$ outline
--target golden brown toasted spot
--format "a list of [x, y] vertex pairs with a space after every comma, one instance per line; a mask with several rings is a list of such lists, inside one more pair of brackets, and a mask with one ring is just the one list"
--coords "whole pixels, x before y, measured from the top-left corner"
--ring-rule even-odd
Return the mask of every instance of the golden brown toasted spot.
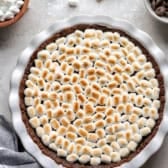
[[112, 91], [113, 96], [114, 95], [117, 94], [121, 94], [122, 92], [120, 88], [114, 88]]
[[74, 53], [74, 48], [72, 47], [70, 48], [66, 48], [66, 54], [69, 55], [75, 54]]
[[53, 100], [55, 101], [52, 101], [52, 105], [54, 108], [59, 106], [59, 102], [57, 100]]
[[85, 138], [80, 137], [80, 138], [75, 139], [75, 143], [77, 144], [84, 145], [85, 143]]
[[61, 109], [59, 109], [55, 111], [54, 116], [55, 118], [59, 118], [65, 115], [64, 111]]
[[65, 95], [65, 101], [70, 102], [73, 100], [73, 96], [74, 97], [72, 92], [66, 92]]
[[96, 72], [97, 76], [104, 76], [105, 74], [104, 70], [100, 69], [97, 69]]
[[98, 99], [100, 97], [100, 93], [96, 91], [92, 91], [91, 95], [92, 95], [93, 98]]
[[93, 133], [88, 133], [87, 139], [89, 140], [87, 141], [95, 142], [99, 139], [98, 138], [97, 134]]
[[71, 76], [73, 73], [73, 68], [72, 67], [68, 67], [67, 70], [67, 75]]
[[82, 123], [82, 120], [80, 119], [76, 119], [78, 120], [75, 120], [74, 124], [76, 127], [80, 127]]
[[42, 91], [41, 94], [41, 98], [43, 99], [47, 99], [48, 97], [48, 93], [44, 91]]
[[85, 129], [81, 128], [78, 129], [78, 134], [82, 137], [87, 137], [88, 133]]
[[55, 76], [55, 80], [61, 80], [62, 79], [62, 75], [60, 73], [56, 73]]
[[43, 115], [43, 116], [40, 117], [40, 122], [43, 126], [44, 125], [48, 123], [48, 118], [47, 117]]
[[91, 123], [92, 121], [92, 117], [88, 116], [83, 119], [83, 123]]
[[76, 94], [78, 94], [82, 93], [82, 89], [81, 89], [80, 85], [74, 85], [74, 90]]
[[87, 87], [88, 85], [88, 83], [86, 79], [81, 79], [80, 81], [80, 85], [83, 87]]
[[119, 65], [115, 65], [114, 67], [114, 71], [118, 73], [121, 73], [123, 71], [121, 67]]
[[70, 77], [67, 75], [63, 77], [63, 82], [67, 83], [68, 82], [70, 81]]
[[59, 62], [62, 62], [66, 60], [66, 54], [63, 54], [58, 57]]
[[90, 155], [92, 151], [92, 149], [90, 147], [86, 146], [85, 145], [82, 149], [82, 153], [85, 155]]
[[53, 113], [51, 109], [48, 109], [46, 112], [48, 118], [51, 119], [52, 117], [52, 115]]
[[66, 127], [62, 126], [60, 126], [57, 131], [59, 135], [65, 135], [66, 133]]
[[93, 114], [94, 113], [94, 109], [92, 105], [90, 104], [85, 104], [84, 109], [86, 114], [89, 115]]
[[41, 101], [39, 97], [37, 97], [34, 99], [34, 103], [35, 107], [39, 104], [40, 104]]
[[97, 122], [96, 120], [95, 126], [96, 124], [96, 128], [102, 128], [106, 125], [105, 124], [104, 120], [98, 120]]
[[88, 54], [90, 51], [90, 49], [86, 47], [84, 47], [83, 46], [82, 51], [84, 54]]
[[75, 119], [75, 115], [73, 111], [71, 110], [67, 110], [66, 115], [69, 121], [73, 121]]
[[74, 62], [76, 60], [74, 56], [68, 56], [66, 60], [68, 62], [66, 63], [70, 63], [69, 64]]
[[78, 112], [80, 108], [80, 106], [79, 102], [75, 101], [73, 104], [73, 110], [74, 112]]
[[115, 95], [113, 98], [115, 107], [117, 105], [119, 105], [120, 101], [120, 96], [118, 95]]
[[92, 123], [87, 123], [89, 124], [85, 124], [84, 127], [86, 131], [91, 132], [95, 130], [95, 125]]
[[91, 61], [95, 61], [97, 56], [96, 54], [91, 53], [89, 56], [89, 60]]
[[105, 133], [104, 129], [98, 129], [96, 130], [96, 134], [97, 134], [99, 138], [104, 138], [105, 134]]
[[91, 81], [96, 81], [96, 79], [97, 79], [95, 75], [90, 75], [92, 76], [88, 76], [88, 80]]
[[87, 70], [81, 69], [79, 72], [79, 77], [81, 78], [85, 78], [85, 71]]
[[35, 66], [40, 69], [43, 67], [43, 63], [42, 60], [37, 60], [39, 59], [35, 60]]
[[98, 104], [103, 105], [105, 105], [106, 101], [106, 96], [102, 95], [101, 95], [99, 99]]
[[67, 132], [66, 135], [67, 138], [71, 140], [75, 140], [77, 136], [75, 133], [71, 132]]
[[70, 108], [70, 104], [66, 103], [62, 103], [62, 108], [65, 109], [69, 109]]
[[64, 92], [71, 91], [72, 90], [72, 86], [70, 85], [63, 85], [62, 88], [63, 93]]
[[106, 111], [106, 116], [113, 116], [111, 115], [115, 112], [113, 108], [108, 108]]
[[83, 104], [86, 100], [85, 96], [82, 94], [78, 94], [77, 97], [78, 100]]
[[117, 84], [117, 82], [113, 81], [109, 83], [108, 88], [111, 89], [116, 88]]
[[120, 118], [118, 114], [114, 114], [113, 118], [115, 123], [118, 123], [120, 120]]
[[75, 126], [71, 125], [68, 125], [67, 130], [69, 132], [77, 132], [77, 128], [76, 130]]
[[102, 92], [108, 96], [110, 95], [110, 90], [106, 88], [104, 88], [103, 87]]
[[108, 63], [105, 67], [107, 71], [107, 72], [112, 73], [113, 69]]
[[44, 111], [44, 109], [43, 105], [38, 104], [36, 107], [36, 111], [38, 115], [43, 115]]
[[104, 67], [104, 63], [101, 62], [103, 61], [96, 61], [95, 64], [95, 66], [100, 67], [104, 68], [102, 67]]
[[95, 69], [94, 68], [90, 68], [87, 70], [87, 74], [90, 75], [94, 75], [95, 73]]
[[103, 119], [104, 115], [100, 112], [96, 113], [94, 116], [94, 120], [98, 120]]
[[104, 53], [108, 58], [111, 54], [111, 50], [107, 48], [105, 50], [104, 48]]
[[60, 125], [58, 121], [55, 119], [51, 119], [50, 123], [52, 128], [54, 129], [58, 129]]
[[107, 124], [109, 124], [113, 123], [113, 117], [112, 116], [108, 116], [105, 120]]
[[49, 95], [49, 99], [54, 100], [56, 100], [58, 98], [57, 93], [53, 92], [50, 92]]
[[46, 78], [49, 72], [47, 69], [44, 69], [42, 72], [41, 76], [44, 80]]
[[43, 126], [45, 134], [48, 134], [48, 136], [51, 131], [51, 127], [50, 124], [46, 124]]
[[96, 110], [94, 111], [99, 112], [105, 112], [106, 108], [105, 106], [96, 106]]
[[53, 90], [56, 91], [60, 90], [61, 86], [59, 83], [55, 83], [53, 86]]
[[119, 104], [117, 108], [117, 111], [121, 113], [124, 111], [124, 107], [126, 107], [122, 104]]
[[75, 61], [74, 60], [73, 65], [74, 69], [79, 70], [81, 66], [80, 63], [81, 62]]
[[71, 79], [72, 83], [76, 83], [78, 80], [78, 75], [74, 74], [72, 77], [72, 81]]
[[83, 118], [85, 114], [83, 110], [79, 110], [76, 114], [77, 117], [79, 118]]
[[63, 143], [63, 148], [66, 149], [67, 149], [70, 144], [69, 140], [65, 139]]
[[126, 114], [130, 114], [132, 112], [132, 108], [133, 108], [132, 104], [128, 103], [127, 103], [125, 107], [125, 110]]
[[122, 96], [122, 101], [124, 104], [128, 102], [128, 95], [124, 94]]
[[64, 117], [60, 120], [60, 121], [63, 126], [68, 127], [69, 123], [70, 124], [69, 120]]

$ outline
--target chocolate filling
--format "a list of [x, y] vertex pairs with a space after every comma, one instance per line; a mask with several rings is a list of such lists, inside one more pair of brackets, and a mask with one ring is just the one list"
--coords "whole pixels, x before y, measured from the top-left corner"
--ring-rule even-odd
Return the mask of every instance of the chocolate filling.
[[[124, 32], [123, 31], [111, 28], [108, 28], [104, 26], [98, 25], [92, 24], [94, 25], [83, 24], [79, 24], [81, 25], [76, 25], [72, 27], [64, 29], [59, 32], [55, 34], [50, 38], [41, 44], [31, 57], [27, 65], [23, 76], [20, 85], [19, 93], [20, 97], [20, 107], [22, 114], [22, 119], [30, 136], [33, 140], [38, 146], [42, 152], [44, 154], [48, 156], [53, 159], [56, 163], [60, 164], [68, 168], [111, 168], [122, 165], [122, 164], [127, 162], [134, 158], [137, 154], [143, 150], [144, 148], [151, 140], [155, 135], [157, 133], [158, 129], [163, 117], [164, 106], [165, 102], [165, 94], [164, 81], [158, 65], [155, 60], [150, 54], [145, 47], [136, 40]], [[33, 129], [29, 123], [29, 118], [26, 111], [26, 106], [24, 102], [24, 90], [26, 86], [25, 83], [28, 78], [29, 72], [30, 74], [30, 68], [35, 65], [34, 64], [34, 60], [37, 56], [38, 51], [45, 48], [47, 44], [51, 43], [52, 42], [61, 37], [64, 37], [72, 33], [76, 30], [81, 30], [83, 31], [88, 28], [92, 28], [104, 31], [119, 32], [121, 36], [125, 36], [131, 41], [139, 47], [140, 47], [144, 55], [146, 55], [147, 59], [147, 60], [151, 62], [156, 72], [156, 78], [157, 78], [159, 82], [160, 92], [159, 98], [161, 103], [161, 105], [158, 112], [159, 112], [159, 118], [156, 122], [156, 124], [150, 134], [142, 139], [136, 150], [136, 151], [131, 153], [120, 161], [116, 163], [105, 164], [101, 163], [101, 164], [97, 166], [93, 166], [88, 164], [84, 165], [78, 162], [72, 163], [68, 162], [65, 158], [58, 157], [56, 153], [43, 144], [41, 140], [36, 134], [35, 129]]]

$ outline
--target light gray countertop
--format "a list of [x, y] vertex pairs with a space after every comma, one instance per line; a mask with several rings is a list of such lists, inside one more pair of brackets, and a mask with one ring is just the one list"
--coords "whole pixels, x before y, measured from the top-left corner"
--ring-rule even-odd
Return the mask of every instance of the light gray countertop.
[[[63, 19], [73, 15], [86, 14], [93, 15], [97, 14], [102, 15], [107, 15], [113, 17], [127, 20], [141, 29], [149, 34], [160, 48], [164, 51], [165, 55], [168, 55], [168, 25], [160, 23], [153, 19], [150, 15], [146, 10], [144, 5], [143, 0], [103, 0], [99, 3], [96, 2], [96, 0], [80, 0], [80, 5], [76, 8], [69, 8], [67, 4], [67, 0], [32, 0], [28, 11], [22, 19], [17, 23], [9, 27], [0, 29], [0, 108], [0, 114], [2, 114], [11, 122], [11, 114], [8, 105], [9, 86], [10, 78], [13, 69], [16, 64], [17, 59], [21, 52], [29, 43], [34, 36], [38, 33], [57, 21], [59, 19]], [[168, 162], [168, 142], [167, 144], [168, 138], [167, 136], [161, 148], [142, 168], [167, 168]], [[53, 1], [55, 5], [49, 3]]]

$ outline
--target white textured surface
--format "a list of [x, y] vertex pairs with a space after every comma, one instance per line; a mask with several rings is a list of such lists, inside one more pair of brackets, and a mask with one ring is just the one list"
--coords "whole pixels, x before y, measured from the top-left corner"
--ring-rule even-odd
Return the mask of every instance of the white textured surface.
[[[58, 20], [69, 16], [81, 14], [103, 14], [108, 15], [114, 17], [126, 19], [131, 22], [139, 28], [147, 32], [154, 40], [158, 45], [165, 53], [167, 56], [168, 52], [168, 26], [157, 22], [153, 19], [145, 9], [143, 1], [137, 0], [112, 0], [104, 0], [100, 3], [96, 3], [96, 0], [81, 0], [80, 6], [74, 9], [68, 8], [66, 4], [63, 12], [60, 10], [56, 10], [50, 9], [51, 6], [47, 4], [50, 0], [41, 2], [41, 0], [37, 0], [31, 2], [30, 8], [26, 15], [16, 24], [7, 28], [0, 29], [0, 94], [0, 104], [1, 108], [0, 110], [0, 114], [4, 114], [8, 120], [11, 120], [11, 116], [9, 111], [8, 104], [9, 82], [11, 73], [16, 63], [18, 57], [23, 49], [27, 46], [30, 41], [34, 36], [36, 34]], [[160, 151], [155, 155], [145, 164], [143, 168], [147, 168], [150, 167], [155, 168], [159, 167], [163, 168], [167, 168], [168, 145], [165, 141]], [[63, 2], [67, 3], [67, 0], [61, 0]], [[59, 1], [57, 0], [57, 5]]]

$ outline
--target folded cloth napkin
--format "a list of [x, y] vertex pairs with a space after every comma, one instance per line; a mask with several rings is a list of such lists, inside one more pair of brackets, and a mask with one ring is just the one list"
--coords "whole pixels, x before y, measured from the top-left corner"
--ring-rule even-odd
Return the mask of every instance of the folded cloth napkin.
[[34, 158], [25, 151], [24, 150], [22, 145], [18, 139], [10, 123], [6, 121], [4, 117], [0, 115], [0, 168], [41, 168], [41, 167], [34, 159]]

